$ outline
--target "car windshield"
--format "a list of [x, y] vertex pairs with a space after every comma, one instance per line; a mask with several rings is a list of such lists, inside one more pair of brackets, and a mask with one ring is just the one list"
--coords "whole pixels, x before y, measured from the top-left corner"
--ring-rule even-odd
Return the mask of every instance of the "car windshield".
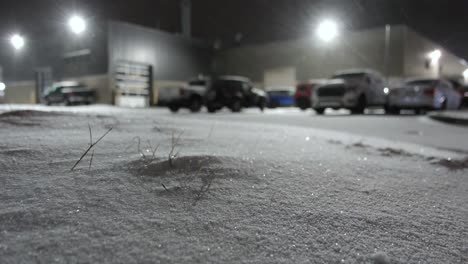
[[436, 84], [437, 80], [434, 80], [428, 79], [426, 80], [415, 80], [407, 81], [405, 84], [408, 86], [430, 86]]
[[206, 81], [204, 80], [196, 80], [194, 81], [190, 81], [189, 84], [191, 86], [204, 86], [206, 85]]
[[267, 92], [269, 93], [267, 94], [271, 95], [275, 95], [288, 96], [293, 94], [294, 92], [290, 90], [272, 90]]
[[347, 81], [353, 81], [357, 82], [358, 81], [362, 81], [365, 77], [366, 75], [363, 73], [354, 73], [350, 74], [341, 74], [335, 75], [331, 78], [334, 79], [343, 79]]

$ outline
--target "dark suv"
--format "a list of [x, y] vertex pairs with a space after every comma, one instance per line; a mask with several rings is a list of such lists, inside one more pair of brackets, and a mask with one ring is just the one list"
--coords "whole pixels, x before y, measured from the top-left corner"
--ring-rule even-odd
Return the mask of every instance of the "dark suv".
[[258, 107], [263, 111], [266, 105], [267, 101], [266, 93], [262, 90], [253, 87], [253, 86], [249, 79], [243, 77], [229, 76], [225, 76], [216, 79], [212, 84], [206, 94], [206, 98], [205, 99], [207, 108], [210, 113], [216, 112], [224, 107], [228, 107], [233, 112], [240, 112], [245, 107]]

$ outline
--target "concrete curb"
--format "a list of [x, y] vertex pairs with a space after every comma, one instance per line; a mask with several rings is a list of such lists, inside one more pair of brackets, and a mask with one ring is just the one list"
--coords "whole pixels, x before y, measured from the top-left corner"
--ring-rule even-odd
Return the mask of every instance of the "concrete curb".
[[459, 113], [441, 112], [432, 112], [427, 115], [432, 119], [435, 120], [442, 122], [453, 124], [468, 126], [468, 111], [467, 113], [463, 115]]

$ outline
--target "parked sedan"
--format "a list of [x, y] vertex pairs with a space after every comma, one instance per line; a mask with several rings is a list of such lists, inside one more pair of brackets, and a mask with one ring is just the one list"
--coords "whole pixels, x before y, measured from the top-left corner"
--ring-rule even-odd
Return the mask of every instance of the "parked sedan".
[[294, 97], [294, 88], [290, 88], [286, 87], [288, 88], [271, 88], [267, 89], [268, 101], [268, 107], [270, 108], [283, 107], [287, 107], [294, 106], [295, 102]]
[[387, 108], [388, 112], [394, 114], [399, 114], [401, 109], [408, 109], [413, 110], [418, 114], [430, 110], [436, 110], [457, 109], [460, 107], [461, 99], [460, 93], [456, 90], [450, 82], [443, 79], [427, 78], [420, 78], [416, 79], [411, 79], [407, 81], [400, 87], [394, 88], [390, 91]]

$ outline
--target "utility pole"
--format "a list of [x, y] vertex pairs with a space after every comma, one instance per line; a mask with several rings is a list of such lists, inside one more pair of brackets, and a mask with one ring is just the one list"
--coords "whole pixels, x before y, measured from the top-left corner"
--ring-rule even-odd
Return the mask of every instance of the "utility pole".
[[182, 31], [182, 35], [187, 38], [191, 38], [191, 0], [181, 0], [181, 21]]
[[385, 28], [385, 39], [384, 58], [384, 73], [387, 79], [389, 78], [389, 68], [390, 50], [390, 43], [391, 31], [391, 27], [390, 25], [386, 25]]

